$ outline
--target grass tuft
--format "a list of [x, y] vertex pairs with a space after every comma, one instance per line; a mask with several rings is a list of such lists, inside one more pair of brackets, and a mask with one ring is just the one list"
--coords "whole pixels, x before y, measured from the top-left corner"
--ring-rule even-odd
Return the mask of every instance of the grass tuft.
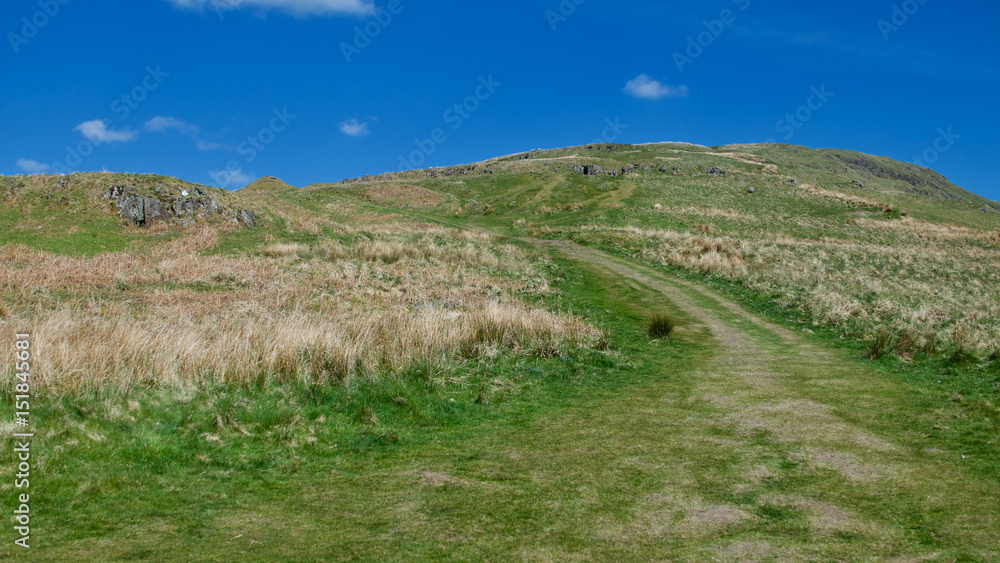
[[897, 342], [896, 334], [890, 328], [881, 328], [876, 333], [874, 337], [868, 345], [865, 356], [868, 359], [873, 361], [882, 359], [895, 350]]
[[647, 333], [650, 338], [656, 339], [669, 337], [676, 327], [676, 323], [670, 316], [660, 313], [655, 313], [650, 316]]

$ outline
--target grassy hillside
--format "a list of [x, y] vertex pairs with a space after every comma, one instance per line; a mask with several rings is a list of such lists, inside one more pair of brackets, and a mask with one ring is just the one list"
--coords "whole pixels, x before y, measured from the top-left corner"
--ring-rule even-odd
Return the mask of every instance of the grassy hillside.
[[[635, 146], [605, 145], [526, 153], [462, 167], [387, 175], [334, 185], [309, 186], [304, 193], [369, 201], [369, 192], [395, 190], [396, 204], [461, 225], [474, 225], [513, 235], [567, 238], [608, 248], [650, 263], [678, 267], [745, 286], [814, 324], [837, 327], [844, 335], [867, 340], [888, 337], [906, 358], [919, 349], [932, 353], [949, 346], [959, 353], [971, 348], [986, 356], [1000, 346], [1000, 279], [995, 266], [1000, 255], [1000, 205], [960, 189], [932, 170], [858, 153], [779, 145], [747, 145], [712, 148], [677, 143]], [[592, 177], [573, 170], [585, 165], [599, 165], [604, 172]], [[417, 191], [425, 204], [411, 205]]]
[[[997, 559], [1000, 494], [1000, 205], [966, 192], [931, 170], [857, 153], [781, 145], [702, 146], [675, 144], [585, 146], [512, 155], [461, 166], [380, 175], [297, 188], [269, 176], [233, 193], [147, 174], [0, 177], [0, 343], [30, 331], [33, 349], [33, 485], [38, 560], [227, 560], [324, 559], [548, 560]], [[0, 418], [12, 421], [15, 377], [0, 381]], [[139, 225], [133, 212], [137, 200], [146, 209], [166, 210]], [[13, 374], [13, 353], [0, 353], [0, 373]], [[0, 483], [13, 483], [13, 466], [0, 465]]]

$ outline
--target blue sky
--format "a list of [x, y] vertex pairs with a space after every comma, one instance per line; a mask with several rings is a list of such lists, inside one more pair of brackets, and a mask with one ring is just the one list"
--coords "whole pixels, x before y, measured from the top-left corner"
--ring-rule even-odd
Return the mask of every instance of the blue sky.
[[478, 3], [364, 0], [6, 0], [1, 7], [3, 80], [0, 84], [0, 173], [107, 170], [158, 173], [231, 189], [267, 174], [300, 186], [413, 166], [420, 167], [465, 163], [526, 150], [584, 144], [596, 139], [626, 143], [681, 141], [710, 145], [771, 140], [822, 148], [843, 148], [928, 164], [964, 188], [1000, 200], [997, 94], [1000, 83], [996, 2], [924, 0], [808, 3], [786, 0], [718, 0], [699, 3], [578, 0], [514, 0]]

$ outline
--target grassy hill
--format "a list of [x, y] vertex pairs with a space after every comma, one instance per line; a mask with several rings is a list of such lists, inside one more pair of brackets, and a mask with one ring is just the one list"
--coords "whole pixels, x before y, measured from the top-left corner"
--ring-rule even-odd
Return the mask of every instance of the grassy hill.
[[[1000, 279], [994, 266], [1000, 256], [1000, 205], [959, 188], [932, 170], [858, 153], [779, 145], [744, 145], [713, 148], [679, 144], [634, 145], [593, 145], [515, 155], [462, 167], [392, 174], [338, 184], [309, 186], [302, 193], [369, 201], [372, 191], [396, 193], [394, 204], [459, 225], [480, 227], [508, 235], [564, 238], [599, 246], [654, 264], [679, 267], [743, 286], [813, 323], [838, 327], [845, 335], [867, 340], [892, 339], [905, 357], [921, 346], [931, 351], [948, 342], [963, 349], [971, 346], [987, 353], [1000, 345]], [[601, 167], [600, 174], [587, 176], [576, 170], [588, 165]]]
[[[781, 145], [662, 145], [593, 145], [516, 154], [460, 166], [385, 174], [298, 188], [268, 176], [234, 193], [152, 175], [89, 174], [0, 177], [0, 343], [32, 334], [33, 505], [37, 560], [249, 559], [469, 559], [744, 560], [805, 559], [995, 560], [1000, 497], [1000, 205], [969, 193], [931, 170], [859, 153]], [[15, 377], [0, 382], [3, 420], [14, 420]], [[0, 372], [14, 374], [13, 354], [0, 354]], [[0, 482], [13, 483], [13, 466], [2, 465]]]

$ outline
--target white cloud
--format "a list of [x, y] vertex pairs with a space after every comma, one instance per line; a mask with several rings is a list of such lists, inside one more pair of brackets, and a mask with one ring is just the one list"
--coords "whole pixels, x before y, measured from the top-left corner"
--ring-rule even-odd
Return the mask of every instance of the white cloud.
[[342, 123], [339, 128], [340, 131], [346, 135], [350, 136], [359, 137], [368, 135], [370, 132], [367, 122], [360, 122], [356, 119], [352, 119]]
[[95, 143], [100, 143], [125, 142], [134, 141], [137, 136], [137, 132], [127, 129], [117, 131], [108, 128], [106, 123], [102, 120], [98, 119], [79, 124], [73, 131], [78, 131], [87, 139]]
[[656, 100], [668, 97], [687, 97], [689, 93], [687, 85], [675, 86], [668, 86], [663, 84], [659, 81], [651, 78], [646, 74], [642, 73], [634, 79], [627, 82], [624, 91], [629, 94], [637, 98]]
[[230, 189], [236, 187], [243, 187], [249, 184], [255, 180], [240, 168], [234, 171], [229, 170], [209, 171], [209, 175], [216, 183], [219, 186], [226, 189]]
[[187, 136], [192, 136], [197, 135], [198, 131], [197, 127], [186, 123], [173, 117], [161, 116], [156, 116], [145, 123], [145, 128], [152, 131], [163, 132], [174, 130]]
[[50, 169], [50, 165], [31, 159], [26, 159], [22, 158], [17, 160], [16, 165], [20, 168], [32, 174], [38, 174], [46, 172]]
[[234, 150], [231, 146], [226, 144], [207, 141], [199, 138], [195, 139], [197, 148], [204, 151], [213, 150]]
[[200, 130], [197, 126], [189, 124], [173, 117], [165, 116], [156, 116], [145, 123], [144, 127], [148, 130], [163, 133], [169, 133], [173, 131], [190, 138], [194, 140], [198, 149], [203, 151], [212, 150], [232, 150], [231, 146], [220, 143], [207, 141], [201, 138]]
[[344, 14], [362, 16], [374, 13], [375, 9], [372, 0], [167, 0], [173, 4], [182, 8], [194, 9], [202, 11], [218, 12], [220, 15], [233, 10], [243, 8], [269, 10], [273, 9], [287, 12], [297, 16], [324, 15]]

